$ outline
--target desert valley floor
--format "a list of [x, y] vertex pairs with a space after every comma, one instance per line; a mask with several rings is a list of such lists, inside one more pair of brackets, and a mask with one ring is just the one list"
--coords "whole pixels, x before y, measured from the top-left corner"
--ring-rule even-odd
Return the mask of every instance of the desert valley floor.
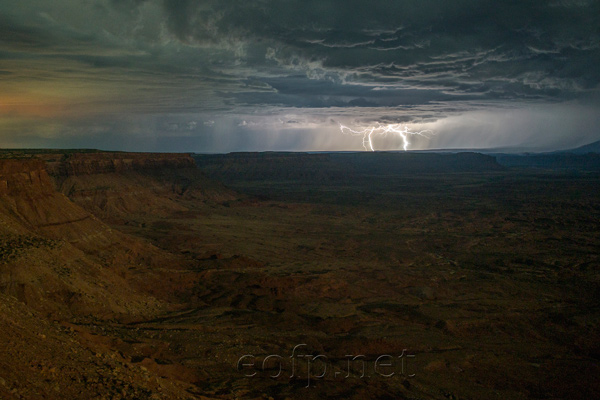
[[451, 154], [344, 153], [328, 154], [259, 153], [209, 155], [49, 151], [5, 152], [0, 162], [0, 398], [13, 399], [270, 399], [589, 399], [600, 397], [600, 179], [599, 173], [501, 167], [492, 156], [471, 153]]

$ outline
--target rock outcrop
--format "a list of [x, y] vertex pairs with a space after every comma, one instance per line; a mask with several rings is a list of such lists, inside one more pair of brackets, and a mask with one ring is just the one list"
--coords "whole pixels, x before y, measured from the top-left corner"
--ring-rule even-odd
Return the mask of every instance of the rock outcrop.
[[193, 159], [189, 154], [177, 153], [141, 153], [99, 152], [97, 153], [74, 153], [64, 156], [59, 160], [48, 160], [48, 166], [49, 172], [55, 176], [89, 175], [111, 173], [120, 173], [138, 171], [148, 171], [166, 169], [176, 169], [195, 168], [195, 163]]
[[179, 263], [173, 256], [139, 239], [114, 230], [94, 215], [71, 200], [64, 194], [57, 191], [43, 161], [34, 159], [0, 159], [0, 292], [14, 296], [36, 309], [53, 314], [103, 317], [110, 318], [121, 315], [151, 315], [162, 309], [161, 301], [156, 299], [168, 290], [161, 291], [161, 274], [153, 271], [152, 266], [168, 264], [175, 268]]
[[43, 161], [34, 159], [0, 159], [0, 195], [9, 195], [13, 196], [24, 195], [46, 195], [51, 193], [55, 190], [49, 177]]
[[189, 199], [216, 202], [230, 200], [236, 197], [235, 193], [222, 185], [209, 179], [197, 168], [194, 160], [189, 154], [159, 153], [103, 153], [73, 153], [60, 156], [46, 157], [48, 169], [56, 184], [57, 189], [86, 210], [103, 219], [111, 221], [122, 220], [133, 214], [167, 216], [176, 212], [184, 212], [188, 210], [181, 200]]

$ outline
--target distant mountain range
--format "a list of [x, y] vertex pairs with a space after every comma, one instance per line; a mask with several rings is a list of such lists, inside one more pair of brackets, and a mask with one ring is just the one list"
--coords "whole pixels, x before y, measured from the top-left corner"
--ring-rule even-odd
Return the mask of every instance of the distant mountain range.
[[[445, 148], [421, 150], [411, 150], [412, 153], [453, 153], [474, 152], [483, 154], [494, 155], [502, 154], [503, 155], [530, 155], [553, 154], [566, 153], [573, 154], [577, 154], [600, 153], [600, 140], [575, 148], [551, 151], [542, 151], [538, 148], [516, 147], [502, 147], [480, 148]], [[394, 152], [405, 152], [403, 151], [391, 151]]]
[[561, 151], [559, 152], [563, 153], [580, 154], [597, 153], [600, 153], [600, 140], [595, 142], [585, 145], [572, 149]]
[[600, 171], [600, 140], [586, 145], [571, 149], [551, 152], [541, 153], [511, 154], [501, 153], [494, 154], [498, 163], [506, 167], [518, 167], [574, 171]]

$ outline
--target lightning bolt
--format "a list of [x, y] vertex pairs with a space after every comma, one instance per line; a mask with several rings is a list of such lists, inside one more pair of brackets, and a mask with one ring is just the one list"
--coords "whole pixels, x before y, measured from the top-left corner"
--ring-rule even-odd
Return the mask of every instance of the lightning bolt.
[[340, 131], [345, 134], [350, 134], [353, 136], [363, 136], [363, 147], [368, 151], [375, 151], [372, 139], [374, 135], [378, 135], [385, 136], [389, 134], [397, 134], [403, 139], [403, 150], [407, 151], [410, 144], [408, 137], [416, 135], [421, 136], [428, 137], [427, 134], [434, 133], [430, 130], [416, 131], [411, 131], [406, 124], [403, 128], [401, 124], [389, 124], [385, 125], [380, 123], [376, 125], [360, 130], [355, 130], [343, 125], [340, 122]]

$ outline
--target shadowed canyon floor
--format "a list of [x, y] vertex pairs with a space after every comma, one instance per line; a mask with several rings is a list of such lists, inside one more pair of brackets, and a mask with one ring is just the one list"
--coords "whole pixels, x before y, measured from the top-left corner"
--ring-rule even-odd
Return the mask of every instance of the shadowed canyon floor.
[[0, 398], [153, 398], [454, 399], [597, 398], [600, 394], [600, 301], [600, 179], [596, 173], [503, 169], [490, 157], [474, 154], [452, 155], [418, 154], [296, 154], [275, 153], [202, 156], [111, 153], [25, 152], [0, 161], [1, 246], [0, 253], [0, 347]]

